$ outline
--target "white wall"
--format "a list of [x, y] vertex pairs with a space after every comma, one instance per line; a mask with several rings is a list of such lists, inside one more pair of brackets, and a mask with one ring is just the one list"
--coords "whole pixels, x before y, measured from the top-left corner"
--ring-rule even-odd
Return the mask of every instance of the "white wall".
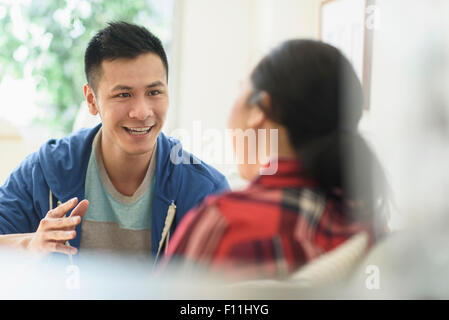
[[270, 49], [284, 40], [297, 37], [316, 38], [318, 31], [318, 11], [320, 0], [178, 0], [175, 10], [175, 40], [181, 44], [173, 44], [177, 52], [174, 52], [176, 71], [172, 69], [177, 88], [172, 106], [177, 111], [170, 120], [169, 128], [189, 126], [192, 121], [201, 119], [213, 127], [225, 127], [224, 121], [237, 91], [238, 82], [248, 74], [255, 63]]

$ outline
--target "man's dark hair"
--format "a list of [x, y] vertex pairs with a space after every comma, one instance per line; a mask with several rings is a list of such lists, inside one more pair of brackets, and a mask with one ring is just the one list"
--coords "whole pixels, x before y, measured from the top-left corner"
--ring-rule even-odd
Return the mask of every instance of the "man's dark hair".
[[154, 53], [160, 57], [165, 68], [168, 79], [168, 64], [167, 57], [161, 42], [158, 38], [145, 28], [137, 25], [120, 21], [109, 23], [107, 27], [99, 31], [90, 41], [85, 52], [84, 63], [85, 61], [85, 72], [88, 84], [95, 90], [97, 89], [98, 81], [101, 75], [101, 63], [105, 60], [112, 60], [120, 58], [128, 58], [132, 59], [142, 54], [149, 53]]

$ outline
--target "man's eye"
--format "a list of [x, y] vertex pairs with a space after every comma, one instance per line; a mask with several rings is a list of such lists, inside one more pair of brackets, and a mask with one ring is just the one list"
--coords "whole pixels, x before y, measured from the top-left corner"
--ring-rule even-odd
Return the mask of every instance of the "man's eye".
[[121, 93], [116, 96], [122, 98], [127, 98], [131, 96], [130, 94], [125, 92], [126, 93]]
[[153, 95], [158, 95], [162, 92], [159, 90], [153, 90], [149, 92], [149, 95], [155, 96]]

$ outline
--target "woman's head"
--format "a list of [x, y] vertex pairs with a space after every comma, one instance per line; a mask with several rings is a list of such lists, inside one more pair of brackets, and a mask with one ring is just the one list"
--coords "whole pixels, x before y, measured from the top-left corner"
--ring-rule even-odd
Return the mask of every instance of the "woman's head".
[[[279, 129], [279, 151], [286, 150], [286, 154], [292, 154], [299, 158], [305, 174], [316, 180], [324, 190], [330, 194], [336, 190], [339, 194], [344, 193], [351, 198], [359, 198], [354, 193], [354, 188], [349, 188], [347, 178], [349, 172], [351, 176], [363, 174], [360, 178], [365, 179], [364, 184], [371, 184], [371, 171], [373, 167], [380, 169], [376, 159], [363, 139], [357, 132], [358, 123], [362, 115], [364, 96], [361, 84], [350, 63], [339, 50], [334, 47], [321, 42], [310, 40], [289, 40], [273, 50], [258, 63], [252, 72], [246, 88], [235, 104], [231, 118], [231, 127], [245, 129], [250, 128], [255, 129], [272, 127]], [[368, 194], [373, 191], [371, 185], [361, 193]], [[362, 165], [353, 158], [354, 154], [361, 157]], [[247, 166], [241, 164], [241, 173], [249, 170]], [[243, 119], [236, 121], [238, 113]], [[362, 199], [369, 202], [373, 199]], [[347, 165], [353, 166], [350, 170]], [[256, 172], [253, 167], [252, 172]]]
[[298, 150], [312, 140], [339, 130], [356, 130], [357, 124], [362, 114], [363, 104], [363, 91], [360, 83], [350, 63], [338, 49], [324, 43], [310, 40], [292, 40], [283, 43], [260, 61], [251, 74], [251, 81], [253, 89], [251, 98], [255, 103], [262, 92], [268, 93], [271, 99], [271, 106], [263, 106], [268, 117], [287, 128], [292, 145]]

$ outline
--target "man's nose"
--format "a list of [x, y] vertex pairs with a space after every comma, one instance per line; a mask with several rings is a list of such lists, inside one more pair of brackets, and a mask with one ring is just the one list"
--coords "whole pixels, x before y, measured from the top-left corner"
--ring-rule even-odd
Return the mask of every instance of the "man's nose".
[[151, 104], [149, 100], [144, 97], [136, 97], [136, 98], [130, 109], [129, 113], [129, 117], [133, 119], [140, 120], [144, 120], [154, 115], [153, 109]]

